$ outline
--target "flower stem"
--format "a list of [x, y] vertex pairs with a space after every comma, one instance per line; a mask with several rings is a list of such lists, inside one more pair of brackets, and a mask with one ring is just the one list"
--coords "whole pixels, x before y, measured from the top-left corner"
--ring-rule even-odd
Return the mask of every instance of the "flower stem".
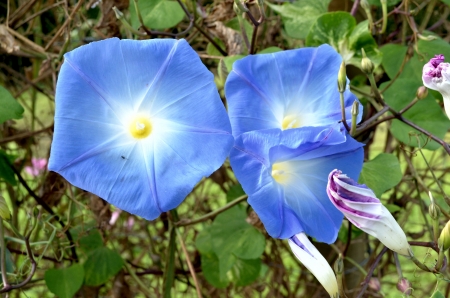
[[387, 26], [388, 17], [387, 6], [387, 0], [380, 0], [382, 8], [382, 13], [383, 17], [382, 28], [380, 32], [380, 34], [381, 34], [385, 33]]
[[5, 255], [6, 253], [6, 248], [4, 236], [4, 230], [3, 219], [0, 219], [0, 254], [1, 252], [0, 261], [0, 266], [2, 278], [3, 286], [3, 288], [7, 288], [9, 286], [7, 278], [6, 265]]
[[340, 102], [341, 106], [342, 122], [347, 131], [350, 131], [350, 127], [348, 125], [346, 121], [345, 108], [344, 96], [343, 92], [340, 92]]

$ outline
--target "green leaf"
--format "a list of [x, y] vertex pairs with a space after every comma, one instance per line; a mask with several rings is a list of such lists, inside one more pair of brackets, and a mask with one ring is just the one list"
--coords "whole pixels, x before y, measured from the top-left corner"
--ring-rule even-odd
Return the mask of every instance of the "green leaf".
[[87, 235], [82, 236], [78, 241], [79, 241], [79, 245], [82, 250], [86, 253], [89, 253], [95, 250], [95, 249], [103, 247], [103, 241], [99, 231], [96, 229], [92, 229], [87, 232]]
[[228, 72], [230, 72], [232, 71], [232, 67], [235, 61], [236, 61], [246, 56], [242, 55], [232, 55], [234, 56], [230, 56], [223, 58], [223, 62], [224, 62], [228, 70]]
[[[251, 271], [260, 256], [263, 252], [265, 247], [265, 238], [258, 230], [246, 222], [246, 214], [245, 209], [235, 206], [217, 216], [212, 225], [206, 228], [197, 236], [195, 244], [201, 254], [202, 260], [202, 269], [208, 282], [217, 287], [225, 287], [228, 283], [229, 272], [235, 270], [232, 274], [247, 275], [247, 271]], [[254, 280], [258, 274], [254, 278], [252, 274], [248, 277], [244, 277], [234, 280], [245, 285], [249, 279]], [[245, 271], [240, 272], [241, 269]]]
[[211, 227], [212, 226], [206, 226], [197, 236], [195, 241], [195, 245], [198, 250], [201, 254], [207, 254], [214, 253], [213, 249], [212, 248]]
[[[183, 20], [185, 14], [180, 5], [176, 1], [160, 0], [138, 0], [138, 6], [144, 23], [148, 28], [155, 29], [164, 29], [173, 27]], [[129, 9], [131, 21], [131, 23], [134, 28], [138, 28], [140, 25], [139, 20], [136, 13], [134, 1], [132, 0], [130, 3]]]
[[435, 291], [437, 292], [434, 292], [432, 296], [429, 298], [445, 298], [445, 296], [439, 291]]
[[207, 254], [201, 254], [201, 266], [203, 274], [206, 280], [212, 285], [217, 288], [224, 288], [228, 286], [229, 282], [228, 277], [220, 275], [219, 264], [219, 260], [217, 256], [213, 253]]
[[233, 254], [240, 258], [251, 259], [258, 258], [263, 253], [265, 246], [265, 240], [263, 235], [255, 228], [246, 222], [246, 214], [244, 209], [237, 206], [235, 206], [217, 216], [212, 225], [211, 234], [212, 234], [213, 242], [212, 248], [219, 258]]
[[14, 273], [15, 267], [14, 261], [11, 253], [7, 247], [6, 250], [5, 257], [6, 269], [7, 273]]
[[272, 46], [273, 47], [269, 47], [258, 52], [258, 54], [265, 54], [274, 53], [282, 51], [282, 49], [278, 47]]
[[83, 283], [84, 277], [84, 267], [80, 264], [75, 264], [67, 268], [61, 269], [50, 269], [45, 272], [44, 278], [47, 286], [50, 291], [54, 294], [60, 298], [70, 298], [74, 296], [76, 292], [80, 289]]
[[11, 165], [13, 161], [13, 157], [9, 155], [4, 151], [0, 149], [0, 181], [2, 180], [14, 186], [17, 184], [16, 179], [14, 171], [12, 170], [10, 165]]
[[114, 276], [119, 272], [123, 265], [123, 260], [120, 255], [116, 252], [106, 247], [96, 248], [90, 255], [84, 264], [85, 278], [85, 284], [89, 286], [97, 286], [107, 282], [110, 278]]
[[[240, 33], [242, 33], [240, 26], [238, 17], [236, 17], [232, 19], [225, 23], [225, 26], [234, 30]], [[249, 22], [248, 20], [244, 19], [243, 19], [244, 29], [249, 40], [251, 40], [251, 37], [253, 33], [253, 27]]]
[[305, 39], [312, 25], [320, 15], [328, 11], [328, 6], [331, 0], [303, 0], [299, 1], [296, 1], [292, 3], [285, 3], [281, 6], [265, 2], [269, 7], [276, 12], [281, 15], [286, 32], [290, 37], [300, 39]]
[[366, 54], [369, 59], [377, 66], [381, 64], [383, 55], [381, 51], [379, 50], [376, 42], [368, 28], [369, 28], [369, 23], [367, 20], [357, 24], [349, 37], [349, 42], [348, 42], [350, 50], [355, 53], [353, 57], [347, 61], [347, 63], [360, 67], [361, 59], [363, 58], [361, 49], [364, 48]]
[[236, 238], [234, 242], [236, 246], [234, 250], [233, 249], [233, 254], [237, 257], [243, 259], [253, 259], [259, 257], [264, 252], [265, 244], [265, 239], [263, 235], [255, 228], [249, 225], [247, 228], [243, 229], [239, 232], [233, 233]]
[[[6, 248], [5, 255], [5, 259], [6, 269], [7, 273], [14, 273], [15, 267], [14, 261], [10, 252], [8, 248]], [[0, 248], [0, 252], [1, 254], [1, 250]], [[0, 271], [1, 273], [1, 269]]]
[[240, 183], [235, 185], [231, 186], [229, 190], [226, 195], [227, 201], [228, 202], [230, 202], [244, 195], [245, 195], [245, 193]]
[[322, 44], [329, 44], [335, 48], [341, 55], [347, 64], [352, 64], [359, 67], [362, 57], [362, 53], [361, 49], [364, 48], [367, 55], [375, 65], [379, 65], [382, 60], [382, 54], [378, 49], [376, 43], [368, 29], [368, 21], [361, 22], [357, 25], [354, 17], [346, 12], [330, 12], [322, 15], [318, 18], [311, 28], [306, 39], [306, 46], [318, 46]]
[[349, 36], [357, 24], [355, 18], [348, 13], [344, 12], [333, 12], [324, 14], [318, 18], [311, 28], [307, 37], [306, 38], [306, 46], [318, 46], [322, 44], [330, 44], [344, 56], [344, 52], [348, 49], [347, 45]]
[[[450, 126], [450, 122], [443, 110], [429, 94], [428, 97], [418, 102], [402, 116], [424, 129], [442, 139]], [[398, 78], [394, 83], [384, 94], [386, 102], [393, 108], [398, 111], [410, 103], [415, 97], [416, 91], [423, 83], [415, 78], [406, 79]], [[417, 147], [420, 146], [433, 151], [441, 146], [437, 143], [430, 140], [423, 134], [404, 123], [399, 120], [393, 120], [390, 130], [395, 137], [401, 142], [409, 146]], [[383, 89], [386, 83], [379, 87]]]
[[389, 77], [392, 79], [396, 76], [401, 66], [405, 56], [407, 52], [407, 47], [399, 45], [392, 44], [388, 44], [380, 48], [380, 50], [383, 54], [382, 66]]
[[[207, 45], [206, 51], [208, 55], [215, 56], [223, 56], [219, 50], [210, 42]], [[218, 38], [214, 38], [214, 40], [223, 50], [225, 47], [225, 46], [223, 42], [219, 39]]]
[[370, 161], [364, 163], [362, 171], [359, 179], [359, 183], [367, 184], [367, 187], [371, 188], [377, 197], [380, 198], [383, 193], [387, 190], [395, 186], [401, 181], [402, 177], [402, 173], [399, 162], [396, 156], [389, 154], [382, 153]]
[[246, 260], [238, 259], [231, 270], [232, 279], [234, 283], [238, 286], [245, 286], [250, 284], [258, 278], [261, 270], [261, 261], [258, 257], [258, 259], [252, 259]]
[[391, 213], [393, 213], [401, 210], [402, 208], [396, 205], [392, 204], [384, 204], [384, 205], [388, 210]]
[[0, 195], [0, 219], [8, 220], [11, 218], [11, 214], [8, 206], [4, 197]]
[[24, 111], [23, 107], [15, 100], [8, 90], [1, 86], [0, 87], [0, 124], [1, 124], [7, 120], [14, 119], [18, 119], [22, 118]]

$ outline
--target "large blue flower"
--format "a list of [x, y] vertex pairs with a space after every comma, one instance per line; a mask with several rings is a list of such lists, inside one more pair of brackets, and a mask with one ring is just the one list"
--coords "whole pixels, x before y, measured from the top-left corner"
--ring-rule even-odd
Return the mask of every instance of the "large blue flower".
[[[337, 78], [342, 58], [330, 45], [323, 45], [316, 48], [306, 48], [284, 51], [271, 54], [265, 54], [249, 56], [235, 62], [226, 82], [225, 89], [234, 137], [248, 131], [273, 128], [285, 129], [309, 126], [322, 126], [331, 125], [341, 120], [340, 97], [337, 86]], [[344, 94], [346, 110], [346, 117], [350, 126], [351, 112], [351, 107], [356, 97], [347, 89]], [[357, 120], [361, 120], [362, 110]]]
[[269, 234], [275, 238], [285, 239], [304, 232], [320, 241], [330, 243], [334, 242], [344, 216], [333, 205], [328, 198], [326, 190], [329, 172], [336, 168], [343, 168], [350, 177], [356, 179], [361, 171], [363, 160], [363, 153], [362, 144], [340, 132], [335, 126], [327, 127], [308, 127], [287, 130], [273, 129], [248, 132], [237, 137], [235, 145], [230, 154], [231, 165], [237, 178], [241, 183], [249, 197], [248, 201], [260, 218]]
[[204, 66], [197, 55], [185, 40], [149, 40], [143, 41], [121, 40], [115, 38], [89, 44], [67, 53], [57, 82], [55, 128], [48, 169], [58, 172], [74, 185], [98, 195], [117, 207], [150, 220], [156, 218], [160, 213], [178, 206], [202, 177], [209, 175], [223, 163], [233, 143], [230, 123], [213, 81], [213, 76]]

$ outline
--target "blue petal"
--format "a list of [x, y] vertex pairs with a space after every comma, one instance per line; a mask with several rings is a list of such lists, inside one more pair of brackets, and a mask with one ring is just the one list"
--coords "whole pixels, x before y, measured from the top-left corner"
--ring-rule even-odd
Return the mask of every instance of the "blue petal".
[[[237, 136], [248, 131], [275, 128], [281, 128], [281, 122], [286, 115], [294, 113], [300, 114], [303, 122], [301, 126], [321, 126], [333, 124], [341, 120], [340, 99], [337, 87], [337, 76], [341, 62], [341, 56], [331, 47], [326, 44], [317, 48], [305, 48], [268, 54], [248, 56], [235, 62], [233, 66], [233, 70], [228, 77], [225, 88], [233, 131], [233, 135]], [[351, 106], [357, 98], [349, 91], [345, 91], [345, 100], [347, 119], [351, 119]], [[358, 120], [360, 120], [362, 113], [360, 113]]]
[[[351, 177], [357, 177], [362, 168], [363, 156], [362, 145], [348, 136], [344, 136], [333, 128], [317, 127], [304, 127], [304, 128], [289, 130], [282, 132], [276, 129], [250, 132], [243, 134], [236, 139], [235, 145], [230, 155], [230, 162], [236, 176], [249, 196], [249, 202], [262, 220], [268, 232], [272, 237], [285, 239], [301, 232], [305, 232], [320, 241], [331, 243], [336, 239], [337, 233], [343, 217], [341, 213], [331, 204], [326, 193], [328, 175], [333, 169], [342, 167], [346, 169]], [[296, 178], [295, 183], [284, 186], [276, 182], [272, 176], [272, 164], [286, 161], [295, 166], [293, 174]]]
[[[98, 195], [117, 207], [148, 219], [154, 219], [161, 213], [177, 206], [203, 177], [209, 175], [223, 163], [233, 143], [230, 124], [224, 107], [214, 86], [213, 77], [186, 41], [166, 40], [137, 41], [110, 39], [81, 47], [67, 54], [58, 79], [56, 101], [55, 129], [48, 169], [58, 172], [74, 185]], [[153, 130], [148, 138], [140, 140], [134, 139], [129, 132], [129, 116], [141, 114], [149, 115]]]

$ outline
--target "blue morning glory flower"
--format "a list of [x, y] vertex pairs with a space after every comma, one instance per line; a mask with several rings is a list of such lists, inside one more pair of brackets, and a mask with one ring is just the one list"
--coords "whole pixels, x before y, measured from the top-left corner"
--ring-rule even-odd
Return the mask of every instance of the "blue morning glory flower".
[[[273, 53], [249, 56], [235, 62], [226, 82], [225, 89], [233, 135], [237, 136], [245, 132], [264, 129], [278, 128], [283, 130], [308, 126], [322, 126], [331, 125], [341, 120], [340, 96], [337, 87], [337, 78], [342, 58], [330, 45], [323, 45], [316, 48], [304, 48]], [[351, 125], [351, 107], [356, 97], [347, 89], [344, 94], [346, 110], [346, 118]], [[361, 120], [362, 110], [357, 121]]]
[[334, 242], [343, 219], [343, 214], [333, 206], [327, 195], [327, 182], [329, 172], [336, 168], [342, 168], [350, 177], [357, 179], [362, 168], [363, 158], [363, 145], [349, 136], [342, 133], [335, 127], [306, 127], [286, 130], [274, 129], [253, 131], [242, 134], [236, 139], [235, 145], [230, 154], [230, 162], [236, 176], [249, 197], [248, 201], [260, 218], [271, 237], [285, 239], [303, 232], [315, 238], [319, 241], [330, 243]]
[[[230, 156], [231, 165], [238, 179], [249, 196], [248, 200], [264, 224], [267, 231], [272, 237], [286, 239], [303, 232], [315, 238], [319, 241], [330, 243], [335, 241], [343, 217], [329, 201], [326, 191], [328, 175], [332, 169], [344, 167], [349, 176], [357, 179], [362, 168], [363, 158], [363, 145], [348, 136], [340, 122], [341, 118], [340, 95], [338, 91], [337, 80], [342, 58], [330, 45], [323, 45], [317, 48], [305, 48], [261, 55], [249, 56], [235, 62], [227, 80], [225, 87], [233, 133], [236, 138], [235, 146]], [[351, 107], [356, 98], [348, 89], [344, 91], [344, 98], [347, 119], [351, 119]], [[361, 119], [361, 112], [357, 120]]]
[[98, 195], [117, 207], [150, 220], [155, 219], [160, 213], [177, 207], [202, 177], [209, 175], [223, 163], [233, 143], [230, 123], [213, 81], [213, 76], [201, 62], [198, 56], [185, 40], [158, 39], [142, 41], [124, 40], [113, 38], [83, 46], [67, 53], [59, 75], [56, 91], [55, 129], [48, 169], [58, 172], [74, 185]]

